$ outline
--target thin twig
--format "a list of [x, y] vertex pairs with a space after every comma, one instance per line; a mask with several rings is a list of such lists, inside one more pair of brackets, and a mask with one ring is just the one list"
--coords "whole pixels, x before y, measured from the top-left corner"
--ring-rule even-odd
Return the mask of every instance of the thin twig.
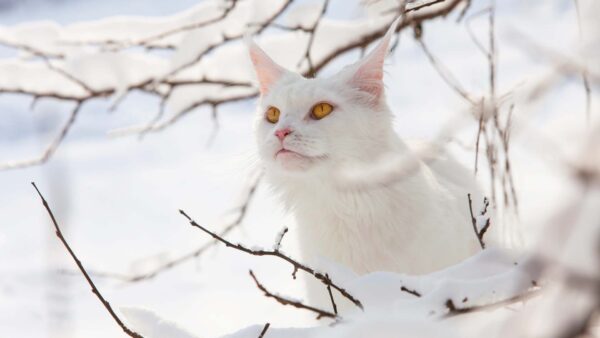
[[329, 285], [335, 289], [354, 304], [361, 309], [363, 309], [362, 303], [344, 289], [334, 283], [323, 274], [311, 268], [280, 252], [281, 251], [258, 249], [256, 250], [250, 249], [240, 244], [235, 244], [223, 238], [217, 234], [198, 224], [182, 210], [178, 210], [189, 222], [191, 226], [198, 228], [212, 237], [226, 245], [226, 246], [254, 256], [267, 256], [276, 257], [290, 263], [294, 269], [294, 273], [299, 270], [301, 270], [313, 276], [325, 285]]
[[80, 111], [82, 105], [82, 101], [77, 101], [68, 119], [60, 130], [58, 134], [50, 144], [46, 148], [42, 154], [35, 158], [26, 160], [21, 160], [8, 162], [0, 164], [0, 170], [17, 169], [46, 163], [58, 148], [68, 133], [75, 122], [77, 116]]
[[114, 320], [125, 333], [131, 337], [136, 338], [143, 338], [141, 335], [129, 329], [121, 320], [114, 311], [109, 303], [102, 295], [95, 285], [82, 264], [67, 242], [62, 233], [54, 215], [49, 205], [34, 182], [31, 183], [37, 192], [42, 201], [43, 205], [48, 213], [51, 219], [55, 229], [55, 233], [75, 262], [81, 272], [92, 289], [92, 291], [101, 302]]
[[484, 119], [484, 102], [485, 98], [481, 99], [479, 107], [475, 107], [474, 110], [479, 113], [478, 126], [478, 128], [476, 137], [475, 148], [474, 174], [477, 175], [478, 170], [479, 154], [481, 136], [483, 131], [485, 127], [483, 117]]
[[265, 335], [270, 326], [270, 323], [266, 323], [263, 328], [259, 336], [257, 337], [259, 338], [263, 338]]
[[281, 246], [282, 241], [285, 235], [288, 231], [289, 230], [286, 226], [279, 235], [278, 237], [275, 245], [274, 248], [275, 251], [279, 251]]
[[480, 311], [496, 309], [502, 307], [513, 304], [519, 302], [524, 302], [528, 300], [541, 294], [541, 288], [535, 288], [525, 293], [517, 295], [506, 299], [495, 302], [490, 303], [481, 305], [475, 305], [463, 307], [456, 306], [452, 299], [448, 299], [445, 304], [448, 311], [445, 317], [451, 317], [464, 314]]
[[[585, 68], [581, 73], [582, 82], [586, 96], [585, 100], [586, 106], [586, 118], [588, 122], [590, 121], [591, 111], [591, 89], [588, 74]], [[583, 36], [583, 32], [581, 18], [580, 8], [579, 4], [579, 0], [574, 0], [575, 7], [577, 16], [578, 27], [578, 31], [579, 39], [581, 40]]]
[[401, 286], [401, 291], [408, 293], [416, 297], [420, 297], [422, 296], [421, 293], [413, 289], [409, 289], [404, 286]]
[[470, 0], [466, 0], [465, 6], [463, 8], [459, 14], [456, 21], [458, 23], [460, 23], [463, 19], [470, 8], [472, 1]]
[[315, 77], [315, 72], [313, 62], [310, 55], [311, 53], [314, 40], [316, 34], [315, 33], [322, 19], [325, 15], [329, 4], [329, 0], [324, 0], [323, 6], [319, 15], [314, 23], [310, 28], [305, 30], [305, 32], [309, 33], [309, 39], [303, 57], [298, 65], [299, 67], [305, 59], [309, 67], [304, 75], [308, 77]]
[[326, 272], [326, 275], [325, 275], [329, 282], [327, 284], [327, 289], [332, 305], [333, 310], [336, 315], [338, 315], [338, 313], [337, 306], [335, 302], [334, 297], [331, 290], [331, 281], [328, 274]]
[[479, 243], [481, 247], [481, 249], [485, 249], [485, 244], [483, 240], [483, 236], [487, 230], [489, 226], [489, 220], [488, 218], [488, 223], [481, 231], [478, 229], [476, 217], [475, 219], [472, 206], [472, 204], [471, 193], [467, 194], [468, 198], [468, 202], [470, 215], [473, 228]]
[[[497, 130], [499, 130], [498, 117], [498, 109], [496, 99], [496, 59], [495, 26], [495, 0], [491, 0], [492, 3], [489, 12], [489, 51], [488, 55], [489, 71], [489, 98], [490, 102], [489, 106], [492, 110], [492, 118], [495, 124]], [[496, 206], [495, 180], [496, 162], [496, 154], [494, 145], [487, 141], [486, 142], [488, 148], [487, 152], [490, 170], [492, 189], [492, 202], [495, 208]]]
[[434, 68], [443, 80], [460, 96], [466, 101], [472, 105], [474, 105], [475, 101], [469, 94], [460, 84], [451, 72], [442, 64], [440, 60], [435, 57], [426, 45], [422, 38], [422, 34], [414, 34], [418, 44], [426, 55], [428, 59]]
[[257, 279], [252, 270], [250, 270], [249, 273], [251, 277], [254, 281], [256, 285], [264, 294], [267, 297], [275, 299], [278, 302], [283, 305], [287, 305], [295, 307], [300, 309], [304, 309], [312, 312], [317, 314], [317, 319], [326, 318], [331, 318], [335, 319], [338, 318], [337, 314], [324, 310], [304, 304], [298, 301], [283, 297], [276, 294], [272, 293], [265, 288]]
[[[90, 271], [90, 274], [105, 278], [109, 278], [128, 283], [132, 283], [139, 282], [151, 279], [162, 273], [167, 271], [188, 261], [198, 257], [220, 241], [214, 239], [189, 252], [161, 264], [146, 272], [134, 275], [130, 275], [98, 271]], [[258, 176], [250, 186], [243, 202], [235, 211], [238, 213], [236, 218], [219, 232], [219, 237], [224, 237], [232, 231], [240, 226], [245, 218], [250, 205], [261, 180], [261, 176]], [[71, 273], [68, 270], [63, 273]]]
[[95, 91], [89, 86], [84, 82], [76, 77], [65, 70], [52, 64], [51, 60], [47, 57], [43, 57], [45, 63], [48, 68], [63, 76], [65, 78], [71, 81], [79, 86], [83, 89], [89, 94], [94, 94]]

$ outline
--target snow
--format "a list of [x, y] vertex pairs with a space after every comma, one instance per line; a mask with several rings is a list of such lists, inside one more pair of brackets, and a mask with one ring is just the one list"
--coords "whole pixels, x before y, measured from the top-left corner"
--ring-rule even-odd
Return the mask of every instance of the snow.
[[120, 308], [121, 312], [125, 315], [128, 323], [131, 327], [135, 327], [135, 331], [145, 337], [150, 338], [159, 338], [163, 337], [176, 338], [189, 338], [194, 337], [193, 335], [180, 328], [175, 324], [171, 322], [165, 321], [152, 312], [147, 310], [136, 308]]
[[[302, 3], [293, 7], [287, 14], [284, 19], [285, 24], [289, 27], [300, 27], [309, 28], [315, 23], [319, 16], [321, 12], [323, 5], [323, 1], [312, 1], [314, 2]], [[310, 25], [306, 25], [307, 22]]]
[[[419, 332], [423, 336], [434, 336], [447, 329], [448, 324], [436, 324], [436, 318], [443, 318], [449, 312], [446, 303], [450, 298], [459, 307], [483, 305], [512, 298], [532, 288], [531, 280], [537, 278], [523, 269], [521, 264], [514, 264], [514, 259], [498, 250], [491, 249], [484, 251], [460, 264], [432, 274], [421, 276], [411, 276], [388, 272], [377, 272], [347, 280], [341, 285], [364, 304], [364, 312], [355, 307], [351, 307], [342, 312], [343, 321], [334, 327], [324, 326], [293, 330], [293, 334], [298, 334], [303, 337], [318, 337], [327, 336], [344, 337], [358, 335], [366, 330], [385, 335], [394, 332], [408, 336], [413, 332]], [[156, 317], [148, 317], [137, 320], [133, 327], [147, 327], [161, 321]], [[269, 337], [286, 337], [291, 333], [289, 329], [272, 327], [269, 330]], [[227, 337], [245, 338], [249, 332], [256, 332], [257, 327], [253, 326]], [[417, 297], [400, 290], [402, 286], [418, 291], [422, 296]], [[152, 335], [152, 337], [172, 337], [168, 335]], [[288, 296], [281, 296], [287, 299], [293, 299]], [[335, 294], [339, 302], [340, 295]], [[293, 300], [302, 302], [301, 298]]]
[[55, 71], [48, 69], [45, 64], [41, 62], [31, 63], [24, 63], [18, 60], [6, 59], [0, 60], [0, 71], [3, 75], [0, 79], [0, 89], [10, 92], [26, 91], [37, 94], [37, 95], [50, 94], [67, 97], [80, 98], [87, 95], [86, 91], [79, 85], [71, 81]]
[[94, 90], [99, 91], [115, 89], [119, 92], [127, 88], [149, 81], [163, 74], [167, 68], [166, 62], [162, 59], [157, 57], [137, 55], [120, 52], [104, 52], [106, 53], [83, 54], [67, 58], [63, 67], [67, 72], [86, 84]]
[[[181, 208], [216, 232], [227, 223], [223, 216], [237, 206], [252, 163], [254, 100], [220, 108], [220, 129], [211, 148], [205, 148], [213, 125], [208, 111], [201, 110], [156, 135], [148, 135], [139, 143], [137, 138], [108, 139], [107, 130], [148, 120], [148, 112], [156, 111], [158, 99], [133, 92], [114, 113], [107, 114], [109, 102], [95, 101], [85, 105], [73, 129], [48, 165], [0, 174], [0, 329], [8, 337], [114, 337], [123, 336], [79, 274], [65, 275], [56, 271], [75, 269], [52, 231], [46, 215], [28, 182], [35, 179], [51, 204], [71, 244], [89, 270], [128, 273], [140, 272], [192, 250], [211, 239], [176, 213]], [[445, 319], [445, 302], [450, 296], [458, 307], [466, 295], [469, 304], [485, 304], [531, 289], [531, 274], [524, 268], [534, 263], [535, 257], [489, 249], [460, 265], [422, 277], [383, 272], [360, 276], [333, 262], [322, 262], [318, 267], [365, 302], [365, 313], [348, 306], [343, 323], [329, 328], [330, 320], [315, 324], [313, 315], [265, 298], [246, 274], [251, 268], [270, 290], [290, 297], [304, 298], [302, 280], [292, 280], [290, 264], [245, 254], [217, 245], [198, 258], [146, 282], [131, 284], [94, 277], [106, 298], [121, 311], [126, 322], [150, 337], [257, 337], [266, 322], [272, 323], [266, 337], [372, 337], [385, 336], [430, 337], [512, 336], [518, 327], [533, 336], [542, 336], [574, 320], [592, 305], [587, 288], [570, 289], [559, 271], [542, 284], [545, 291], [524, 304]], [[517, 95], [512, 163], [521, 203], [521, 228], [537, 252], [587, 276], [596, 277], [598, 263], [589, 252], [591, 240], [598, 237], [598, 190], [577, 182], [569, 167], [598, 168], [598, 91], [593, 88], [591, 121], [585, 121], [584, 92], [579, 77], [565, 81], [534, 104]], [[66, 61], [52, 61], [98, 89], [119, 88], [165, 74], [174, 56], [128, 49], [95, 57], [94, 50], [63, 43], [116, 37], [122, 42], [153, 36], [155, 27], [170, 28], [215, 15], [217, 9], [208, 1], [172, 16], [98, 19], [99, 7], [112, 6], [113, 12], [129, 10], [118, 0], [46, 7], [43, 18], [52, 19], [70, 15], [68, 22], [42, 21], [0, 28], [0, 40], [23, 43], [43, 50], [67, 54]], [[432, 139], [456, 113], [466, 110], [464, 104], [439, 78], [406, 31], [394, 56], [388, 61], [386, 79], [389, 100], [396, 113], [395, 130], [404, 136]], [[534, 5], [518, 1], [498, 1], [499, 89], [506, 90], [523, 83], [530, 85], [548, 71], [553, 61], [534, 56], [509, 33], [515, 27], [526, 27], [531, 36], [553, 36], [542, 43], [554, 49], [576, 52], [578, 43], [574, 8], [555, 1]], [[53, 136], [71, 106], [44, 99], [30, 112], [30, 98], [5, 94], [0, 99], [3, 116], [0, 122], [0, 157], [3, 161], [37, 155]], [[450, 18], [425, 25], [425, 40], [468, 89], [480, 94], [487, 86], [486, 65], [461, 27]], [[253, 247], [270, 248], [283, 224], [291, 226], [283, 242], [286, 254], [300, 258], [292, 218], [285, 214], [270, 190], [261, 185], [243, 226], [231, 234], [231, 240]], [[0, 61], [0, 88], [16, 91], [23, 88], [38, 94], [49, 92], [78, 98], [86, 94], [79, 85], [46, 68], [42, 61], [10, 55]], [[372, 21], [349, 9], [359, 6], [332, 1], [331, 16], [322, 24], [335, 30], [316, 45], [314, 56], [317, 61], [325, 52], [385, 26], [385, 21]], [[254, 81], [242, 42], [234, 42], [212, 53], [201, 63], [178, 75], [176, 79], [208, 77]], [[307, 40], [305, 34], [274, 31], [256, 39], [279, 62], [294, 70]], [[253, 89], [207, 85], [178, 88], [168, 102], [170, 114], [181, 112], [198, 100], [250, 93]], [[190, 32], [151, 42], [154, 47], [183, 44], [188, 58], [202, 50], [190, 45], [195, 37]], [[1, 12], [2, 22], [20, 22], [40, 15], [30, 3], [28, 12]], [[143, 4], [153, 13], [181, 11], [183, 4], [162, 1]], [[597, 41], [585, 44], [591, 70], [596, 69]], [[465, 144], [472, 144], [474, 125], [461, 129], [455, 137]], [[325, 75], [358, 58], [356, 51], [324, 70]], [[455, 152], [466, 165], [472, 166], [472, 151], [456, 147]], [[473, 21], [476, 31], [486, 33], [486, 19]], [[399, 289], [403, 286], [422, 292], [420, 299]], [[83, 17], [96, 17], [93, 22], [69, 23]], [[102, 68], [108, 63], [118, 65], [118, 70]], [[349, 27], [351, 19], [359, 19], [357, 26]], [[594, 19], [591, 9], [581, 13]]]

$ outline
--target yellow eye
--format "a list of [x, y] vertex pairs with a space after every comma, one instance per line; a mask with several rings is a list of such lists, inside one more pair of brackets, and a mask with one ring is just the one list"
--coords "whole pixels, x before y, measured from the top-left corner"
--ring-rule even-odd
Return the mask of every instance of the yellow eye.
[[266, 118], [268, 122], [273, 123], [273, 124], [278, 122], [280, 114], [280, 112], [278, 108], [274, 107], [269, 107], [266, 113]]
[[334, 109], [332, 105], [328, 103], [324, 102], [320, 103], [319, 103], [312, 107], [311, 113], [311, 117], [315, 119], [319, 120], [325, 117], [330, 114], [333, 110]]

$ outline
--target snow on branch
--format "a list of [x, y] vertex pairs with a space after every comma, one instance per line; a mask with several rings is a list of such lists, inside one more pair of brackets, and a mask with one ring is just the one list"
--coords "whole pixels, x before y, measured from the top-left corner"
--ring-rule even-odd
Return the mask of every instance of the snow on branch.
[[[261, 43], [269, 52], [286, 41], [298, 41], [288, 48], [275, 50], [274, 56], [281, 64], [306, 76], [314, 76], [327, 65], [351, 50], [362, 49], [382, 36], [389, 25], [402, 10], [398, 9], [382, 13], [378, 20], [362, 19], [347, 21], [326, 18], [329, 0], [324, 0], [321, 6], [315, 6], [309, 15], [296, 15], [295, 1], [253, 0], [227, 0], [223, 1], [208, 1], [183, 12], [165, 18], [118, 17], [62, 26], [55, 23], [37, 22], [11, 27], [0, 27], [0, 44], [21, 51], [21, 55], [0, 60], [0, 72], [6, 75], [0, 78], [0, 93], [23, 94], [37, 100], [47, 98], [74, 102], [80, 106], [90, 100], [109, 99], [113, 102], [111, 109], [116, 109], [129, 93], [136, 91], [159, 97], [160, 102], [155, 114], [144, 124], [115, 130], [111, 134], [116, 136], [160, 131], [178, 121], [184, 116], [200, 107], [211, 107], [215, 116], [219, 106], [256, 97], [259, 93], [253, 83], [254, 77], [249, 62], [240, 62], [240, 56], [247, 54], [241, 39], [247, 34], [262, 35], [270, 27], [276, 31], [262, 38]], [[447, 15], [464, 0], [436, 0], [406, 8], [398, 31], [424, 21]], [[0, 165], [0, 170], [43, 164], [53, 155], [74, 124], [73, 119], [57, 133], [61, 136], [50, 145], [44, 153], [32, 160], [13, 161]], [[153, 49], [167, 49], [168, 53], [154, 54]]]

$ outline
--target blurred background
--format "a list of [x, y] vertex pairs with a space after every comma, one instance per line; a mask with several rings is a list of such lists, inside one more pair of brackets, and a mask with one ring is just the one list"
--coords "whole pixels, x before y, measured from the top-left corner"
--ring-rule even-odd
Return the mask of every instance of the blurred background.
[[[88, 269], [97, 273], [94, 281], [114, 306], [144, 306], [204, 337], [219, 336], [252, 324], [269, 322], [282, 326], [311, 324], [310, 316], [263, 298], [246, 274], [250, 267], [284, 294], [303, 295], [302, 281], [289, 281], [289, 267], [276, 261], [245, 256], [218, 246], [148, 280], [132, 283], [104, 276], [100, 273], [132, 275], [149, 271], [208, 242], [209, 238], [190, 226], [177, 211], [182, 208], [201, 223], [218, 230], [235, 219], [256, 173], [252, 128], [256, 101], [255, 97], [222, 105], [218, 109], [218, 130], [210, 106], [201, 106], [161, 131], [121, 136], [110, 132], [149, 121], [162, 103], [156, 95], [132, 90], [113, 111], [114, 97], [93, 99], [83, 105], [67, 136], [45, 164], [0, 171], [0, 337], [115, 337], [121, 334], [92, 293], [54, 234], [53, 228], [30, 182], [35, 181], [51, 205], [70, 244]], [[535, 1], [503, 0], [496, 3], [497, 85], [499, 96], [509, 91], [517, 121], [511, 147], [511, 161], [519, 202], [518, 228], [525, 244], [536, 236], [536, 229], [573, 191], [559, 162], [574, 155], [599, 117], [597, 90], [591, 90], [591, 110], [586, 117], [586, 94], [580, 76], [565, 76], [545, 87], [541, 99], [530, 102], [522, 98], [555, 68], [555, 61], [522, 41], [535, 40], [540, 46], [569, 55], [577, 52], [581, 39], [576, 8], [572, 1]], [[431, 139], [458, 114], [471, 115], [471, 107], [442, 79], [408, 29], [403, 31], [385, 69], [388, 100], [396, 115], [395, 130], [405, 138]], [[204, 2], [185, 0], [168, 1], [0, 0], [0, 55], [4, 61], [22, 58], [22, 50], [1, 43], [11, 31], [35, 21], [51, 21], [63, 26], [117, 16], [153, 18], [167, 17], [201, 6]], [[69, 117], [74, 103], [52, 98], [39, 99], [32, 106], [32, 95], [3, 91], [5, 83], [37, 83], [35, 74], [20, 79], [6, 68], [0, 68], [0, 163], [36, 157], [43, 152]], [[457, 23], [459, 8], [446, 17], [425, 22], [423, 40], [469, 93], [484, 96], [488, 89], [488, 63], [467, 32], [464, 20]], [[260, 184], [241, 226], [233, 231], [230, 237], [251, 245], [271, 247], [278, 232], [285, 226], [292, 228], [283, 248], [292, 255], [297, 254], [292, 221], [266, 187]], [[385, 26], [389, 20], [376, 17], [383, 5], [392, 6], [396, 1], [331, 1], [325, 18], [360, 22], [375, 21], [375, 26]], [[449, 145], [465, 165], [472, 168], [477, 119], [470, 119], [453, 137]], [[338, 57], [319, 72], [319, 77], [331, 74], [360, 57], [359, 47]], [[473, 31], [484, 42], [488, 27], [487, 16], [478, 16], [469, 21]], [[295, 17], [321, 5], [321, 1], [294, 1], [290, 8]], [[488, 7], [491, 2], [473, 0], [466, 17]], [[211, 64], [216, 68], [233, 67], [226, 62], [248, 63], [242, 53], [236, 59]], [[256, 16], [282, 1], [270, 1], [254, 8]], [[169, 50], [134, 51], [170, 58]], [[257, 41], [281, 34], [278, 29], [267, 29]], [[489, 187], [489, 171], [482, 169], [479, 177], [485, 187]], [[185, 46], [195, 44], [194, 38], [185, 37]], [[484, 154], [479, 164], [485, 169]]]

